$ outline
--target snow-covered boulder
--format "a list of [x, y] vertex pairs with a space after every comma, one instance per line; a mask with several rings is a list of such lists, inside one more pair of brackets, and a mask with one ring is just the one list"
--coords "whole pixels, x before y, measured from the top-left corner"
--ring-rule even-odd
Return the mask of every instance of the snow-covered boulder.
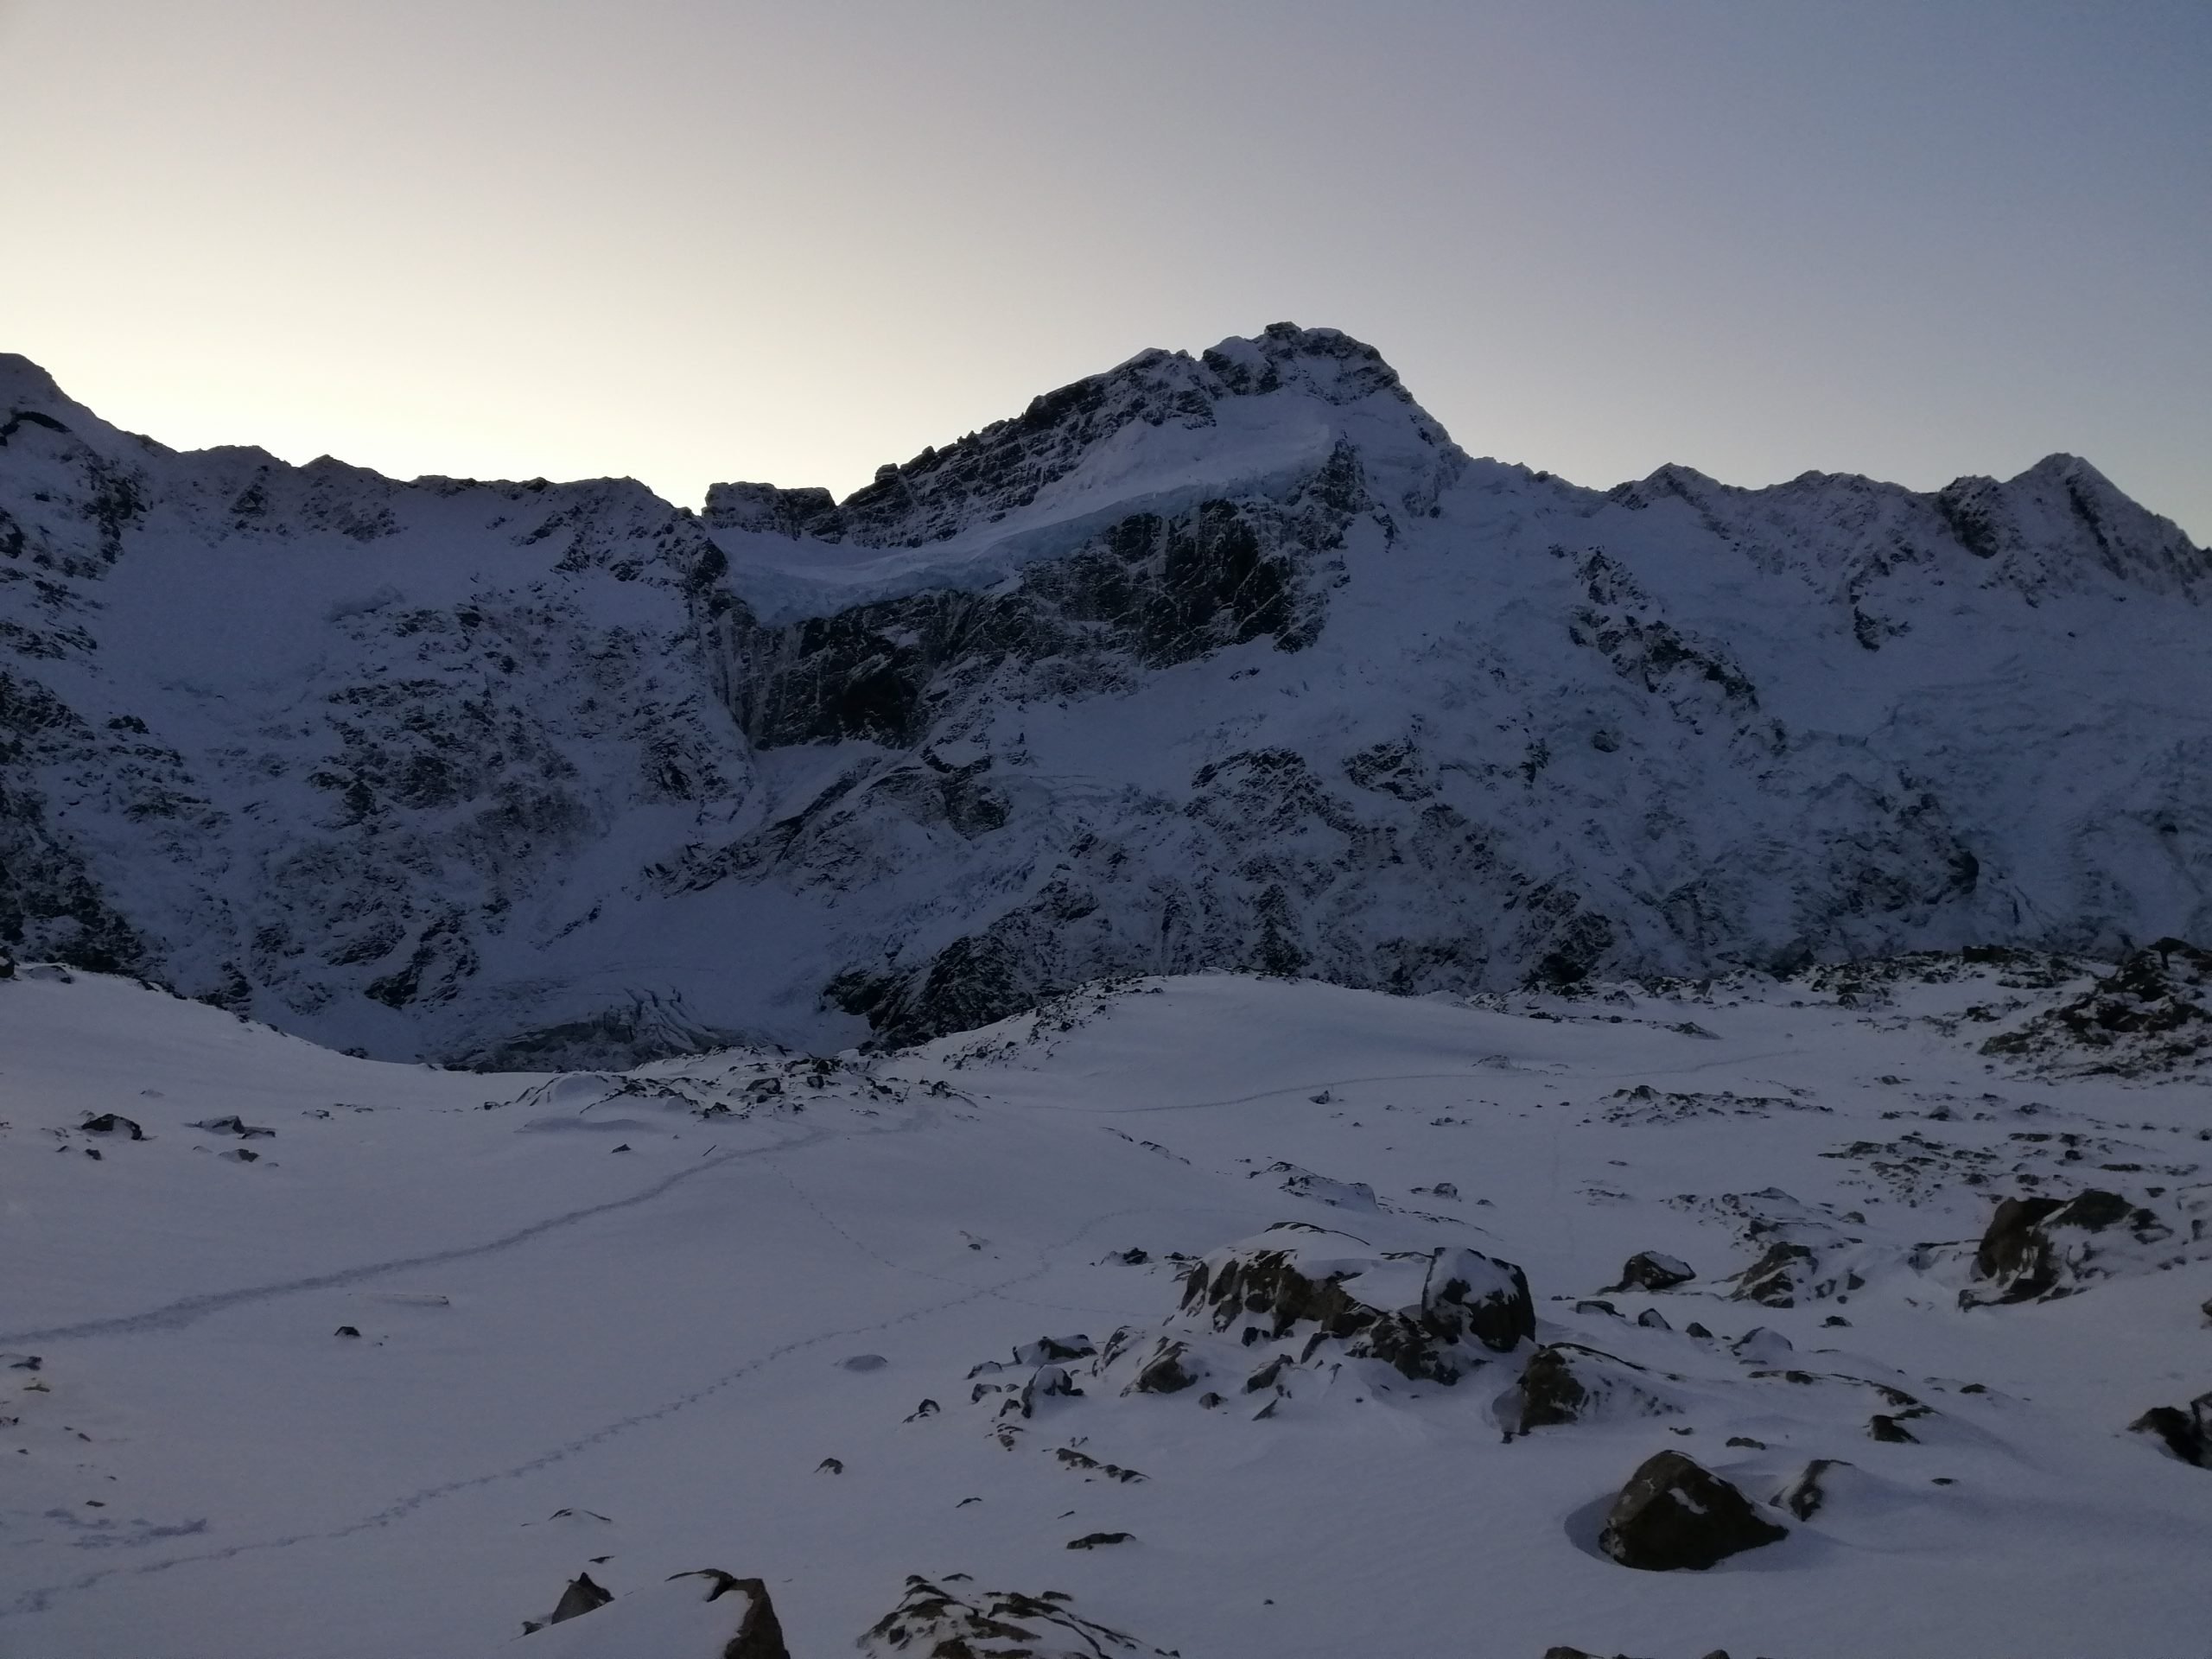
[[1560, 1342], [1538, 1348], [1529, 1356], [1518, 1383], [1498, 1400], [1497, 1410], [1502, 1427], [1516, 1433], [1595, 1419], [1665, 1415], [1678, 1410], [1662, 1379], [1649, 1368], [1583, 1344]]
[[1620, 1283], [1611, 1288], [1618, 1290], [1638, 1289], [1662, 1293], [1693, 1280], [1696, 1275], [1688, 1264], [1674, 1256], [1659, 1252], [1641, 1251], [1630, 1257], [1623, 1267]]
[[1351, 1236], [1300, 1224], [1279, 1224], [1266, 1233], [1203, 1258], [1185, 1280], [1181, 1316], [1217, 1332], [1236, 1332], [1246, 1344], [1276, 1344], [1303, 1335], [1306, 1361], [1324, 1342], [1339, 1344], [1344, 1357], [1382, 1358], [1408, 1377], [1451, 1382], [1481, 1360], [1473, 1349], [1503, 1354], [1535, 1335], [1534, 1310], [1525, 1275], [1518, 1267], [1464, 1248], [1446, 1246], [1429, 1251], [1377, 1252]]
[[[861, 1639], [860, 1651], [874, 1659], [907, 1655], [910, 1659], [1112, 1659], [1112, 1656], [1165, 1656], [1167, 1651], [1142, 1643], [1134, 1637], [1076, 1613], [1066, 1593], [1050, 1590], [1039, 1594], [968, 1589], [965, 1574], [953, 1574], [941, 1583], [911, 1575], [898, 1605], [874, 1624]], [[958, 1591], [946, 1586], [959, 1580]]]

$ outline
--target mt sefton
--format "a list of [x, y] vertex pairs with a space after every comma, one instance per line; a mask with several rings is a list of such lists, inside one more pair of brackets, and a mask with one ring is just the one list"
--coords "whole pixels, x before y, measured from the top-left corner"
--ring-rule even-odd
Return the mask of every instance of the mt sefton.
[[821, 1049], [972, 1027], [1100, 976], [1237, 968], [1410, 993], [1669, 975], [1991, 943], [2099, 951], [2212, 925], [2212, 556], [2071, 456], [1924, 493], [1845, 475], [1738, 490], [1675, 466], [1605, 493], [1463, 453], [1358, 340], [1284, 324], [1198, 355], [1149, 351], [833, 500], [826, 492], [722, 484], [694, 514], [631, 482], [398, 482], [327, 459], [296, 468], [254, 448], [177, 453], [104, 423], [22, 358], [0, 356], [0, 940], [14, 953], [137, 974], [321, 1041], [389, 1058], [548, 1066], [616, 1063], [744, 1035]]

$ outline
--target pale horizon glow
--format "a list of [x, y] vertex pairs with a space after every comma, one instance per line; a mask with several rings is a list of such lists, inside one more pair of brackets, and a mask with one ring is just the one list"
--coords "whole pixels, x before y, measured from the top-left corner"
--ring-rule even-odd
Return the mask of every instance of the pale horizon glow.
[[298, 462], [325, 453], [397, 476], [635, 476], [682, 505], [725, 479], [855, 489], [874, 474], [1152, 346], [1193, 351], [1284, 318], [1375, 343], [1464, 448], [1602, 487], [1676, 461], [1736, 485], [1853, 471], [1929, 489], [1970, 472], [2010, 476], [2056, 449], [2082, 454], [2145, 505], [2212, 543], [2212, 11], [2186, 0], [1751, 7], [1715, 3], [1217, 3], [757, 5], [734, 0], [391, 0], [374, 8], [288, 0], [0, 0], [0, 63], [11, 90], [11, 163], [0, 181], [0, 348], [27, 354], [103, 417], [180, 448], [251, 442]]

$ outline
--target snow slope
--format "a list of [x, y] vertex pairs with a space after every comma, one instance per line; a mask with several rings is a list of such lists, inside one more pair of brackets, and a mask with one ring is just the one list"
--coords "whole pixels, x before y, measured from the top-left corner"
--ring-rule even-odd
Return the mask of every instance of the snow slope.
[[[1677, 1659], [1715, 1649], [1802, 1659], [2197, 1656], [2212, 1618], [2212, 1479], [2127, 1425], [2212, 1387], [2212, 1141], [2201, 1055], [2154, 1077], [2017, 1074], [1981, 1046], [2082, 997], [2088, 963], [1948, 957], [1665, 989], [1397, 1000], [1318, 983], [1220, 976], [1127, 982], [918, 1049], [828, 1061], [732, 1049], [613, 1073], [474, 1075], [355, 1059], [117, 977], [26, 969], [0, 995], [0, 1653], [7, 1659], [353, 1659], [620, 1652], [620, 1632], [698, 1624], [670, 1574], [707, 1567], [765, 1580], [794, 1653], [837, 1651], [894, 1610], [912, 1573], [957, 1593], [1065, 1592], [1072, 1613], [1182, 1655], [1304, 1659], [1359, 1650], [1540, 1656], [1552, 1643]], [[1423, 1260], [1516, 1264], [1532, 1290], [1535, 1338], [1457, 1344], [1452, 1380], [1361, 1355], [1360, 1339], [1186, 1300], [1181, 1269], [1281, 1241], [1385, 1312], [1420, 1300]], [[1731, 1480], [1789, 1535], [1701, 1573], [1633, 1571], [1596, 1547], [1605, 1503], [1648, 1456], [1671, 1448]], [[2000, 1303], [1974, 1255], [1999, 1198], [2100, 1191], [2151, 1214], [2065, 1238], [2063, 1295]], [[617, 1593], [612, 1607], [524, 1638], [581, 1570]], [[1637, 1251], [1678, 1258], [1696, 1277], [1666, 1292], [1611, 1288]], [[1565, 1370], [1584, 1393], [1569, 1421], [1530, 1415], [1529, 1393]], [[1190, 1387], [1133, 1386], [1168, 1346]], [[1786, 1500], [1820, 1458], [1821, 1502], [1802, 1516]]]
[[181, 454], [108, 427], [20, 358], [0, 359], [0, 932], [20, 953], [138, 973], [340, 1048], [497, 1065], [614, 1064], [741, 1038], [821, 1047], [971, 1029], [1103, 974], [1262, 969], [1401, 992], [1488, 989], [1995, 943], [2097, 950], [2212, 931], [2212, 655], [2204, 619], [2212, 557], [2072, 457], [1927, 494], [1839, 475], [1745, 492], [1675, 467], [1605, 493], [1459, 452], [1372, 350], [1338, 333], [1281, 326], [1194, 356], [1152, 351], [883, 474], [855, 496], [729, 484], [693, 515], [630, 483], [398, 483], [327, 460], [296, 469], [250, 449]]

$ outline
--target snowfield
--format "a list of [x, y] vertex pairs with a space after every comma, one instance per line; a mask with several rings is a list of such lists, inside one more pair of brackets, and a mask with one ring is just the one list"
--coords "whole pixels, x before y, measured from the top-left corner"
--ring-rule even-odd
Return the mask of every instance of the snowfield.
[[[712, 1659], [754, 1598], [696, 1569], [761, 1580], [792, 1653], [925, 1654], [988, 1618], [1030, 1632], [976, 1652], [1332, 1659], [1349, 1652], [1884, 1659], [2201, 1659], [2212, 1638], [2212, 1470], [2185, 1462], [2190, 1404], [2212, 1388], [2212, 1116], [2196, 1015], [2162, 1016], [2114, 1062], [2054, 1009], [2201, 1005], [2083, 962], [1987, 953], [1577, 995], [1400, 999], [1307, 982], [1212, 975], [1094, 986], [985, 1029], [865, 1058], [722, 1049], [617, 1072], [476, 1074], [357, 1059], [118, 977], [28, 965], [0, 983], [0, 1644], [4, 1659]], [[1632, 1514], [1615, 1496], [1663, 1452], [1727, 1483]], [[1712, 1546], [1724, 1522], [1747, 1529], [1709, 1568], [1644, 1571], [1606, 1550]], [[584, 1573], [613, 1601], [526, 1637]]]

